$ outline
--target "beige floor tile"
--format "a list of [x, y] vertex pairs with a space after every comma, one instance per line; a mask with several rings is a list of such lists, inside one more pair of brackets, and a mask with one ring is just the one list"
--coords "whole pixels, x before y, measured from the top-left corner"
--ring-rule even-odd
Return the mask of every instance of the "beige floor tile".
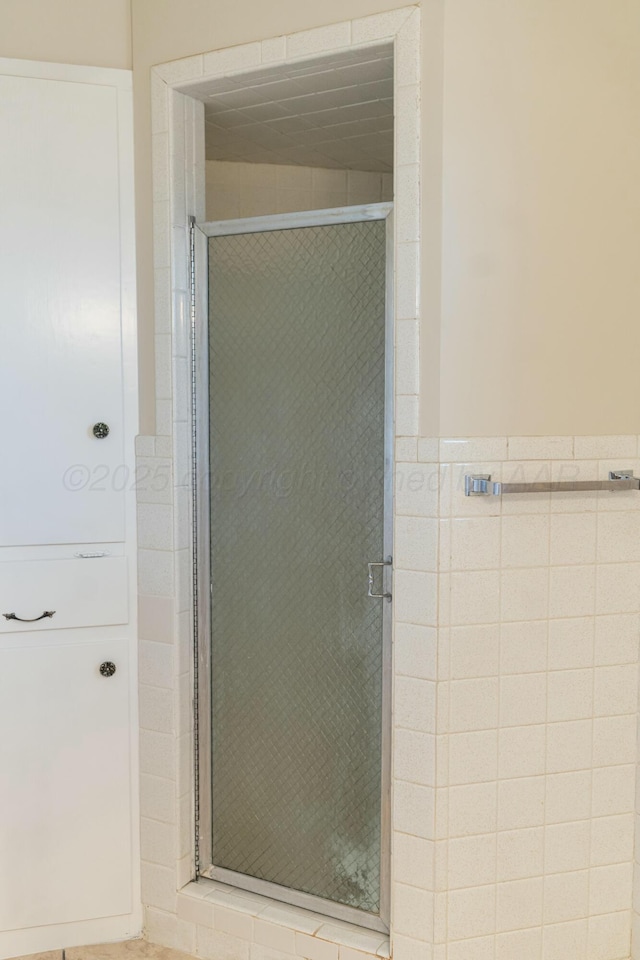
[[57, 951], [42, 952], [15, 958], [12, 960], [62, 960], [62, 950], [55, 950]]
[[[70, 948], [65, 951], [65, 960], [184, 960], [191, 959], [189, 955], [173, 949], [156, 945], [144, 940], [139, 939], [120, 942]], [[61, 960], [56, 956], [46, 957], [46, 960]]]

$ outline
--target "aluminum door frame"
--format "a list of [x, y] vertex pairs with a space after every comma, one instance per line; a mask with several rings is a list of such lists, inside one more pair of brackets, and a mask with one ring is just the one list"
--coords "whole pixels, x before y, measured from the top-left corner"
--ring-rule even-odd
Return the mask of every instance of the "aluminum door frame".
[[[191, 222], [191, 408], [193, 612], [195, 831], [195, 876], [212, 879], [289, 904], [386, 933], [389, 929], [390, 909], [391, 827], [392, 655], [393, 603], [383, 602], [382, 644], [381, 821], [380, 914], [373, 914], [317, 896], [216, 866], [212, 863], [211, 742], [211, 642], [210, 619], [211, 588], [209, 542], [210, 520], [208, 282], [208, 238], [215, 237], [386, 219], [384, 478], [383, 507], [383, 558], [393, 556], [394, 381], [394, 249], [393, 204], [388, 202], [203, 223]], [[366, 586], [367, 572], [363, 569], [363, 590]]]

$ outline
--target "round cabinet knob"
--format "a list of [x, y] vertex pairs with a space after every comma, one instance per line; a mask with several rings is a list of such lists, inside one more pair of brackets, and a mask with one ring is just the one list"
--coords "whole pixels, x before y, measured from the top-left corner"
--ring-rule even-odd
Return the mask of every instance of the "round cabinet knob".
[[106, 661], [100, 664], [99, 669], [100, 674], [104, 677], [110, 677], [114, 675], [116, 671], [116, 665], [112, 662]]
[[110, 429], [106, 423], [99, 422], [93, 425], [92, 431], [94, 436], [98, 439], [104, 439], [109, 435]]

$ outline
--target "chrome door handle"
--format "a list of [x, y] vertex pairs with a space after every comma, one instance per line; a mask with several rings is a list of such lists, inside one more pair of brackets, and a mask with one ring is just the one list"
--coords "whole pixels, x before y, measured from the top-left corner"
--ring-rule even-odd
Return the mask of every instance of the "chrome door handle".
[[389, 603], [392, 598], [392, 594], [388, 592], [380, 593], [373, 593], [374, 579], [373, 567], [386, 567], [392, 565], [392, 559], [390, 556], [383, 561], [373, 561], [367, 563], [368, 571], [368, 589], [367, 596], [371, 598], [379, 598], [386, 599]]
[[3, 615], [6, 620], [15, 620], [21, 622], [36, 622], [45, 618], [53, 618], [55, 611], [44, 611], [40, 616], [33, 618], [23, 618], [19, 617], [14, 613], [4, 613]]

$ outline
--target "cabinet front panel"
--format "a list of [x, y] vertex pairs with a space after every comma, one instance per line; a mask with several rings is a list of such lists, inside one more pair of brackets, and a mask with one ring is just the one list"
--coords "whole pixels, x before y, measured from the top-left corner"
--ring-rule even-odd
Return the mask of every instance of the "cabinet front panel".
[[[0, 476], [0, 546], [117, 541], [124, 539], [124, 490], [134, 482], [124, 467], [121, 311], [120, 211], [117, 93], [114, 87], [89, 84], [4, 76], [0, 77], [0, 174], [2, 215], [0, 219], [0, 289], [3, 303], [0, 330], [0, 446], [3, 455]], [[101, 422], [109, 426], [108, 436], [98, 440], [92, 428]]]
[[[127, 914], [131, 909], [130, 729], [129, 724], [127, 642], [107, 641], [97, 644], [54, 645], [0, 651], [0, 865], [0, 931]], [[106, 661], [116, 665], [113, 676], [101, 676], [100, 665]]]
[[[0, 634], [126, 623], [129, 617], [128, 600], [128, 560], [124, 557], [8, 562], [0, 564]], [[13, 614], [22, 619], [7, 618], [4, 614]], [[54, 616], [42, 616], [46, 611]]]

